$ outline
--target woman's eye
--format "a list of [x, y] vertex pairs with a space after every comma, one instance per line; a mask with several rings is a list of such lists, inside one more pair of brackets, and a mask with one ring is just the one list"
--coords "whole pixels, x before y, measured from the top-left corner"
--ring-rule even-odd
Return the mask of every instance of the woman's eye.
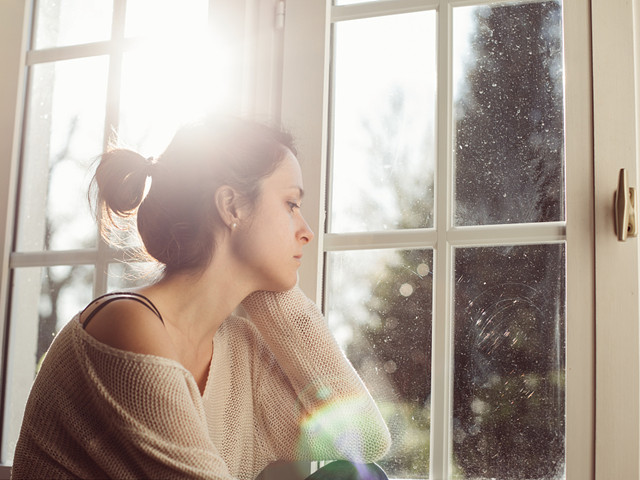
[[287, 202], [288, 205], [291, 211], [292, 211], [297, 208], [299, 209], [300, 207], [300, 205], [294, 202]]

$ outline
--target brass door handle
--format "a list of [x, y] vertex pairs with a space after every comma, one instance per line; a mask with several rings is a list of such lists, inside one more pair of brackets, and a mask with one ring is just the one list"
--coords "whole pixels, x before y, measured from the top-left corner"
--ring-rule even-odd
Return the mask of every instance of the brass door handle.
[[638, 221], [636, 190], [632, 187], [628, 187], [627, 174], [625, 169], [621, 169], [619, 175], [618, 188], [615, 194], [614, 208], [615, 210], [615, 225], [617, 236], [619, 241], [626, 241], [628, 237], [636, 237], [638, 233], [637, 225]]

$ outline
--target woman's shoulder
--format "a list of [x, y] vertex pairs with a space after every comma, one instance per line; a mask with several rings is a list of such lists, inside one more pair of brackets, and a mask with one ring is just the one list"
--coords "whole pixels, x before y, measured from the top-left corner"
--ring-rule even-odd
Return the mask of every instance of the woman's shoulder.
[[128, 295], [119, 295], [107, 299], [101, 298], [89, 305], [79, 316], [78, 320], [86, 332], [97, 341], [110, 347], [129, 352], [152, 355], [178, 360], [175, 347], [170, 338], [159, 313], [146, 303]]

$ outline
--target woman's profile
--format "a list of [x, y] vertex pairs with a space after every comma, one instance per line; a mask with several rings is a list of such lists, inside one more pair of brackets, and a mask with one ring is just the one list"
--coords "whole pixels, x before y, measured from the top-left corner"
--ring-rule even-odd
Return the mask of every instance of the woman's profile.
[[295, 286], [304, 248], [314, 237], [300, 210], [304, 190], [301, 171], [290, 135], [276, 129], [241, 119], [212, 117], [181, 128], [163, 154], [152, 160], [126, 149], [112, 149], [101, 156], [94, 178], [100, 227], [107, 238], [120, 217], [135, 217], [145, 253], [162, 267], [162, 274], [156, 282], [132, 291], [110, 293], [94, 300], [59, 332], [49, 350], [31, 390], [15, 454], [12, 475], [15, 479], [49, 478], [254, 479], [269, 465], [306, 460], [347, 460], [355, 465], [375, 462], [387, 452], [390, 442], [388, 430], [367, 390], [333, 338], [318, 307]]

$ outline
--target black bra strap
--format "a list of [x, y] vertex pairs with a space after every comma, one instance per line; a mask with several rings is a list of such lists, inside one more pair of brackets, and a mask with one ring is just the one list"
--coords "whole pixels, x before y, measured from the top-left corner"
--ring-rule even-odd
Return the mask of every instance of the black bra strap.
[[106, 305], [116, 300], [125, 299], [133, 300], [139, 302], [153, 312], [160, 320], [164, 324], [162, 316], [157, 308], [146, 296], [133, 292], [112, 292], [98, 297], [85, 308], [82, 313], [88, 308], [96, 302], [111, 296], [96, 306], [82, 323], [82, 327], [85, 328], [93, 317]]

